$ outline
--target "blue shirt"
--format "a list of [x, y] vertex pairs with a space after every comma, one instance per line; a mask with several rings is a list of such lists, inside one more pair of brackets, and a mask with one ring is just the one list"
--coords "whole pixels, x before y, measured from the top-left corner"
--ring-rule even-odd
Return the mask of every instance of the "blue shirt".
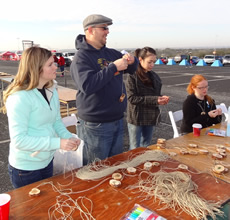
[[[10, 165], [18, 169], [27, 170], [35, 170], [43, 168], [47, 166], [53, 158], [54, 152], [60, 148], [60, 138], [69, 138], [73, 135], [66, 129], [61, 119], [60, 112], [60, 105], [57, 91], [51, 88], [47, 88], [46, 91], [50, 106], [40, 92], [36, 88], [28, 91], [23, 90], [14, 93], [7, 98], [6, 104], [9, 127], [10, 139], [9, 161]], [[39, 153], [35, 156], [30, 156], [35, 152]]]

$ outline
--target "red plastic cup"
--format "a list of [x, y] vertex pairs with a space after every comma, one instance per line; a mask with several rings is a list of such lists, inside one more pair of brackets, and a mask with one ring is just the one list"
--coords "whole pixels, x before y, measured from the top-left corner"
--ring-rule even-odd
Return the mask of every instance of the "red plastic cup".
[[8, 220], [9, 218], [9, 212], [10, 204], [11, 196], [8, 194], [0, 194], [0, 220]]
[[202, 126], [201, 124], [196, 123], [192, 125], [193, 129], [193, 135], [196, 136], [200, 136], [200, 133]]

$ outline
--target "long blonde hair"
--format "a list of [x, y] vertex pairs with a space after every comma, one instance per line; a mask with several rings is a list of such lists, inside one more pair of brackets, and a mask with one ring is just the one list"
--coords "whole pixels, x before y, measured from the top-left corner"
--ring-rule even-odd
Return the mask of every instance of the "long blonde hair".
[[[193, 87], [197, 87], [198, 83], [199, 83], [204, 80], [207, 81], [207, 80], [203, 75], [197, 74], [193, 76], [190, 81], [189, 85], [187, 87], [187, 91], [189, 95], [194, 94], [194, 92]], [[205, 98], [209, 103], [209, 104], [213, 104], [213, 100], [210, 96], [206, 95]]]
[[[6, 109], [5, 104], [8, 97], [12, 94], [18, 91], [25, 90], [31, 90], [35, 88], [39, 85], [39, 80], [41, 72], [42, 74], [43, 68], [44, 66], [47, 61], [52, 55], [51, 51], [48, 50], [44, 48], [36, 47], [31, 47], [24, 51], [21, 58], [19, 65], [18, 71], [13, 81], [7, 88], [3, 93], [3, 97], [4, 105], [1, 110], [5, 113], [6, 113]], [[53, 81], [49, 81], [45, 86], [47, 88], [52, 86], [53, 85]]]

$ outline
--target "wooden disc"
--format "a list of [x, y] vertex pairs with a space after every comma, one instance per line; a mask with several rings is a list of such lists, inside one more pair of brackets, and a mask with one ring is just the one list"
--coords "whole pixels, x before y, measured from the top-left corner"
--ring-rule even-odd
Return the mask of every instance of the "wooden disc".
[[191, 151], [193, 150], [189, 151], [189, 154], [192, 155], [197, 155], [198, 154], [197, 151]]
[[223, 156], [219, 154], [215, 153], [211, 155], [213, 156], [212, 157], [215, 159], [220, 159], [218, 160], [223, 159]]
[[204, 149], [200, 149], [199, 152], [201, 154], [206, 155], [210, 152], [209, 151]]
[[224, 149], [225, 151], [226, 147], [223, 145], [216, 145], [216, 148], [220, 149]]
[[185, 155], [190, 153], [186, 150], [181, 149], [180, 152], [180, 154]]
[[219, 153], [226, 153], [226, 150], [221, 148], [216, 148], [216, 151]]
[[196, 144], [188, 144], [188, 147], [193, 148], [198, 148], [198, 145]]
[[113, 179], [117, 180], [121, 180], [122, 179], [122, 175], [119, 173], [113, 173], [112, 176]]
[[160, 164], [159, 162], [152, 162], [152, 165], [157, 167], [161, 165]]
[[179, 164], [178, 167], [178, 169], [187, 170], [188, 170], [188, 166], [184, 164]]
[[109, 181], [109, 184], [113, 187], [119, 187], [121, 184], [122, 183], [118, 180], [112, 179]]
[[158, 144], [164, 144], [166, 141], [166, 139], [160, 138], [158, 138], [157, 141]]
[[220, 152], [219, 154], [224, 158], [228, 155], [224, 152]]
[[150, 162], [145, 162], [144, 165], [144, 169], [146, 170], [150, 170], [152, 167], [152, 163]]
[[37, 188], [32, 188], [32, 189], [29, 193], [30, 196], [38, 196], [40, 194], [40, 190]]
[[132, 167], [128, 167], [127, 170], [128, 173], [131, 174], [135, 174], [136, 172], [136, 168]]
[[224, 172], [225, 171], [225, 167], [221, 165], [215, 165], [214, 169], [213, 167], [213, 172], [214, 172], [218, 174], [220, 174]]

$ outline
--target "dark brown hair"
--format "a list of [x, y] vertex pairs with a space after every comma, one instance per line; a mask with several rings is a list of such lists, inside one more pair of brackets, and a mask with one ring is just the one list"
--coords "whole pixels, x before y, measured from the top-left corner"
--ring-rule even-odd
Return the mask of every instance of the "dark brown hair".
[[[153, 48], [149, 47], [145, 47], [141, 49], [139, 48], [135, 50], [135, 55], [138, 59], [140, 58], [144, 59], [143, 60], [149, 56], [154, 55], [156, 55], [156, 51]], [[152, 86], [152, 82], [151, 80], [146, 73], [144, 69], [141, 65], [140, 63], [139, 63], [136, 73], [139, 78], [144, 84], [148, 86]]]

